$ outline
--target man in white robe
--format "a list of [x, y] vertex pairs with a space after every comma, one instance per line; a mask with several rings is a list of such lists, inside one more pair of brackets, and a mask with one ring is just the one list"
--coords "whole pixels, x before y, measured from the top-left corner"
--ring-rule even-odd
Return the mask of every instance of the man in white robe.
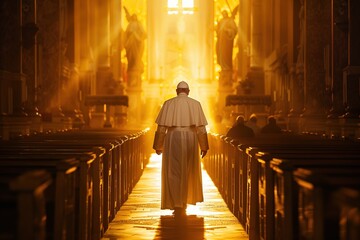
[[177, 85], [177, 96], [166, 101], [163, 105], [155, 122], [159, 125], [158, 126], [155, 136], [153, 147], [157, 154], [162, 154], [162, 177], [161, 200], [161, 209], [169, 209], [174, 210], [174, 215], [181, 215], [185, 214], [187, 204], [195, 204], [203, 201], [203, 195], [201, 166], [199, 146], [201, 150], [201, 157], [205, 156], [209, 148], [206, 129], [207, 121], [203, 112], [200, 102], [188, 97], [189, 91], [189, 87], [187, 83], [183, 81]]

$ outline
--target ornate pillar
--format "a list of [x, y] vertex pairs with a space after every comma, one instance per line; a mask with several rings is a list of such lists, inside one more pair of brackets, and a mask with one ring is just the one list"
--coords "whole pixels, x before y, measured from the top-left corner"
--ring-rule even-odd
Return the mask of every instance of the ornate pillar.
[[263, 38], [262, 25], [263, 14], [262, 7], [262, 1], [260, 0], [254, 0], [252, 1], [251, 2], [251, 49], [250, 66], [253, 67], [262, 67], [263, 65], [263, 41], [262, 36]]
[[289, 129], [295, 132], [299, 132], [299, 118], [304, 108], [304, 50], [305, 34], [304, 30], [305, 24], [305, 11], [304, 0], [293, 0], [289, 7], [293, 13], [291, 15], [291, 19], [289, 19], [289, 48], [288, 62], [291, 64], [290, 71], [290, 87], [291, 91], [290, 100], [290, 105], [291, 109], [288, 115], [289, 119], [288, 126]]
[[[123, 31], [121, 22], [122, 10], [122, 0], [111, 0], [110, 15], [110, 36], [111, 41], [110, 52], [110, 67], [113, 74], [114, 87], [113, 88], [113, 94], [118, 95], [125, 95], [125, 88], [122, 74], [122, 70], [121, 53], [123, 46], [122, 40], [123, 36]], [[126, 123], [127, 113], [127, 106], [112, 106], [114, 117], [115, 127], [120, 127]]]
[[243, 78], [245, 77], [248, 70], [248, 66], [250, 65], [250, 48], [249, 50], [250, 44], [250, 38], [249, 34], [247, 34], [250, 30], [249, 31], [250, 23], [250, 5], [248, 1], [243, 1], [239, 0], [239, 11], [238, 34], [238, 46], [239, 50], [238, 55], [238, 74], [239, 78]]
[[122, 7], [121, 0], [112, 0], [110, 4], [111, 4], [110, 11], [110, 41], [111, 39], [110, 46], [110, 62], [111, 70], [113, 74], [115, 80], [118, 81], [121, 79], [121, 36], [122, 32], [121, 19], [121, 12], [123, 11], [120, 11]]
[[292, 117], [299, 116], [303, 110], [304, 106], [304, 53], [305, 31], [304, 32], [305, 24], [305, 11], [304, 0], [293, 0], [293, 18], [291, 22], [293, 25], [288, 27], [294, 29], [292, 33], [293, 41], [291, 50], [293, 57], [288, 61], [295, 64], [291, 68], [291, 84], [292, 94], [290, 116]]
[[63, 45], [61, 44], [60, 27], [60, 7], [59, 2], [47, 0], [42, 1], [37, 1], [37, 16], [39, 31], [37, 35], [37, 39], [39, 51], [39, 84], [40, 102], [39, 100], [40, 109], [48, 112], [52, 110], [57, 111], [60, 107], [60, 98], [59, 89], [61, 89], [61, 48]]
[[78, 41], [79, 36], [77, 35], [78, 25], [77, 21], [79, 20], [76, 12], [77, 8], [78, 0], [65, 0], [60, 2], [60, 45], [61, 53], [60, 57], [61, 73], [60, 79], [61, 83], [61, 89], [59, 89], [60, 95], [60, 103], [64, 113], [69, 117], [75, 119], [80, 108], [79, 95], [79, 50], [78, 48], [82, 45], [86, 45], [86, 41], [83, 43]]
[[328, 56], [328, 48], [331, 42], [331, 28], [329, 23], [331, 22], [331, 1], [317, 1], [305, 0], [304, 3], [304, 44], [304, 111], [299, 122], [299, 131], [325, 131], [326, 127], [326, 114], [329, 107], [329, 102], [325, 100], [328, 99], [328, 93], [326, 89], [327, 81], [326, 71], [328, 70], [327, 65], [328, 61], [324, 56]]
[[4, 0], [0, 2], [0, 9], [3, 9], [0, 13], [0, 27], [4, 33], [0, 35], [0, 47], [1, 45], [0, 58], [0, 108], [1, 112], [11, 115], [14, 114], [20, 114], [21, 110], [22, 104], [26, 97], [25, 84], [25, 77], [22, 73], [22, 53], [21, 40], [22, 34], [21, 30], [22, 24], [22, 1]]
[[332, 107], [328, 116], [330, 118], [336, 118], [344, 113], [343, 90], [343, 69], [347, 66], [348, 54], [348, 43], [347, 39], [348, 29], [348, 5], [347, 0], [332, 0], [331, 19], [331, 41], [332, 39], [331, 48], [332, 55], [331, 58], [331, 67], [332, 71], [331, 73], [332, 79], [331, 83], [332, 103]]
[[250, 81], [253, 86], [254, 86], [252, 92], [254, 94], [260, 95], [264, 94], [264, 68], [263, 70], [264, 62], [264, 54], [263, 23], [263, 5], [261, 0], [253, 0], [251, 1], [250, 32], [251, 43], [250, 48], [250, 69], [247, 74], [246, 80]]
[[90, 26], [93, 26], [94, 17], [92, 14], [90, 0], [74, 0], [74, 39], [75, 43], [74, 52], [74, 60], [75, 64], [78, 69], [79, 79], [79, 87], [77, 95], [79, 100], [79, 106], [80, 110], [83, 114], [84, 120], [88, 125], [90, 120], [89, 115], [89, 108], [85, 104], [85, 100], [86, 96], [91, 95], [95, 90], [94, 86], [96, 73], [96, 67], [95, 60], [93, 54], [94, 50], [91, 45], [90, 36], [91, 32], [90, 30]]
[[26, 106], [26, 111], [30, 114], [34, 114], [37, 112], [35, 108], [37, 103], [38, 77], [38, 59], [37, 52], [38, 50], [36, 42], [36, 35], [38, 31], [37, 20], [37, 7], [36, 0], [23, 0], [22, 5], [22, 60], [23, 72], [26, 76], [26, 87], [27, 93]]
[[[110, 67], [110, 0], [97, 0], [88, 2], [90, 11], [88, 21], [90, 34], [89, 39], [90, 43], [90, 47], [94, 54], [94, 59], [95, 77], [91, 83], [90, 89], [91, 95], [107, 95], [111, 91], [111, 87], [113, 84], [113, 76]], [[105, 119], [105, 105], [96, 105], [94, 111], [89, 114], [91, 119], [90, 127], [103, 127]]]
[[[246, 88], [250, 87], [247, 94], [256, 95], [265, 95], [265, 88], [264, 81], [265, 77], [264, 72], [265, 46], [264, 41], [265, 43], [264, 35], [265, 37], [264, 28], [264, 5], [262, 0], [253, 0], [250, 4], [251, 13], [250, 16], [250, 57], [249, 59], [250, 63], [250, 67], [248, 70], [244, 80], [241, 83], [242, 86], [248, 86], [242, 89], [246, 92]], [[253, 112], [264, 112], [264, 106], [260, 105], [256, 106], [252, 105], [247, 111], [250, 115], [252, 111]]]
[[359, 13], [360, 9], [360, 2], [356, 0], [348, 0], [348, 32], [347, 36], [348, 48], [348, 59], [347, 66], [343, 70], [343, 79], [344, 101], [347, 106], [345, 117], [352, 118], [358, 118], [360, 113], [360, 48], [359, 44], [360, 40], [360, 34], [358, 30], [360, 25], [360, 17]]
[[330, 1], [324, 1], [326, 2], [306, 0], [304, 3], [305, 13], [304, 11], [305, 26], [304, 31], [305, 36], [304, 49], [304, 81], [305, 105], [306, 111], [303, 115], [318, 116], [324, 116], [326, 111], [325, 107], [324, 99], [326, 99], [325, 76], [325, 66], [324, 57], [325, 47], [331, 43], [329, 42], [330, 36]]
[[96, 34], [97, 42], [96, 40], [97, 63], [96, 86], [96, 95], [102, 95], [107, 94], [109, 90], [109, 87], [112, 83], [113, 78], [112, 74], [110, 70], [110, 0], [97, 0], [96, 11]]

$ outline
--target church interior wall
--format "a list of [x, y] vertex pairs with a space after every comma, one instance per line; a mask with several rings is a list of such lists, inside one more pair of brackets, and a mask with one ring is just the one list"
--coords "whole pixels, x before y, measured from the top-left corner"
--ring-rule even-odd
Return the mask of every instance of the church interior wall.
[[[218, 114], [228, 116], [232, 114], [256, 112], [260, 114], [274, 114], [285, 121], [287, 130], [329, 132], [329, 126], [338, 125], [334, 134], [345, 134], [345, 124], [357, 129], [360, 110], [358, 79], [360, 75], [359, 49], [356, 44], [359, 36], [354, 27], [360, 25], [359, 18], [355, 13], [360, 7], [356, 0], [314, 1], [305, 0], [237, 1], [216, 1], [209, 3], [202, 0], [195, 0], [195, 15], [188, 18], [199, 24], [192, 26], [194, 32], [198, 32], [199, 37], [191, 41], [194, 46], [187, 46], [192, 52], [195, 48], [199, 55], [188, 55], [181, 60], [191, 60], [191, 64], [183, 63], [183, 68], [168, 67], [169, 57], [177, 55], [162, 56], [160, 50], [167, 46], [167, 52], [173, 45], [156, 35], [166, 35], [176, 41], [182, 40], [167, 32], [166, 22], [161, 20], [167, 15], [166, 9], [153, 7], [160, 3], [166, 5], [166, 0], [136, 1], [119, 0], [95, 1], [88, 0], [46, 1], [15, 1], [5, 0], [0, 4], [5, 11], [1, 12], [1, 28], [4, 33], [1, 37], [2, 53], [0, 63], [2, 127], [10, 116], [25, 114], [46, 121], [61, 121], [67, 124], [58, 124], [59, 128], [70, 126], [74, 119], [88, 123], [98, 114], [99, 125], [103, 123], [105, 115], [103, 106], [91, 107], [85, 105], [85, 96], [97, 94], [132, 95], [130, 107], [111, 107], [112, 122], [116, 113], [120, 116], [118, 127], [131, 113], [150, 122], [161, 100], [157, 97], [167, 98], [176, 94], [171, 90], [177, 79], [172, 79], [171, 71], [181, 72], [185, 77], [197, 79], [192, 83], [194, 97], [203, 99], [212, 119]], [[229, 87], [221, 89], [224, 85], [219, 80], [219, 70], [213, 57], [215, 53], [215, 25], [223, 9], [233, 8], [238, 5], [236, 21], [238, 32], [234, 48], [233, 57], [235, 66]], [[137, 14], [147, 33], [143, 59], [145, 70], [138, 76], [140, 85], [133, 89], [127, 89], [127, 63], [124, 45], [124, 32], [128, 24], [123, 7], [128, 7], [129, 12]], [[245, 94], [241, 82], [250, 77], [253, 81], [251, 94], [271, 95], [272, 105], [261, 107], [224, 107], [227, 94]], [[144, 113], [145, 103], [151, 103], [151, 110]], [[28, 127], [23, 132], [35, 131], [45, 129]], [[185, 20], [185, 28], [190, 24]], [[210, 109], [216, 104], [215, 111]]]

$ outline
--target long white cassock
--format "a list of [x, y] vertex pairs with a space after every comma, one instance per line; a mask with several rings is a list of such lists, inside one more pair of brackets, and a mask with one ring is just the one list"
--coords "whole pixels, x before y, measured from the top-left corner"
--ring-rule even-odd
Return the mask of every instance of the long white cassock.
[[199, 146], [200, 145], [201, 150], [208, 150], [207, 133], [205, 128], [207, 121], [203, 112], [200, 102], [189, 97], [184, 93], [180, 93], [177, 97], [167, 100], [162, 107], [156, 120], [158, 127], [155, 136], [153, 148], [156, 150], [163, 150], [162, 157], [162, 178], [161, 201], [161, 209], [173, 209], [177, 207], [185, 208], [187, 204], [195, 204], [203, 201], [203, 196], [202, 179]]

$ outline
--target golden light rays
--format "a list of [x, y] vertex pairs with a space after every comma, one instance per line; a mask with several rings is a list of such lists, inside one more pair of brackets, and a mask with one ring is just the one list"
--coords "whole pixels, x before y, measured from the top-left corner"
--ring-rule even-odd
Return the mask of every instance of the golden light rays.
[[[61, 102], [65, 102], [69, 99], [81, 98], [72, 94], [79, 94], [79, 84], [84, 79], [90, 82], [90, 94], [98, 94], [98, 86], [105, 83], [96, 75], [101, 67], [108, 67], [115, 80], [121, 80], [122, 74], [126, 74], [127, 59], [125, 49], [122, 49], [122, 37], [128, 24], [124, 8], [125, 6], [131, 15], [135, 14], [144, 27], [147, 34], [143, 59], [145, 69], [141, 76], [142, 91], [139, 95], [141, 106], [135, 106], [140, 109], [145, 104], [147, 109], [145, 123], [154, 123], [159, 106], [163, 101], [176, 96], [176, 86], [179, 81], [186, 81], [190, 85], [190, 97], [201, 102], [210, 126], [217, 120], [213, 118], [217, 110], [219, 73], [220, 69], [216, 62], [215, 49], [216, 38], [214, 28], [221, 15], [221, 10], [235, 8], [239, 2], [235, 0], [217, 0], [200, 4], [206, 1], [181, 0], [157, 1], [163, 5], [155, 8], [149, 5], [149, 0], [112, 0], [105, 4], [89, 5], [84, 10], [80, 4], [74, 11], [75, 19], [79, 21], [76, 26], [75, 53], [75, 64], [76, 71], [69, 79], [61, 80], [62, 90], [58, 89]], [[243, 32], [248, 30], [239, 28], [239, 42], [246, 43]], [[168, 15], [168, 9], [176, 10], [177, 14]], [[247, 49], [234, 49], [234, 53], [247, 50]], [[239, 19], [239, 13], [235, 18]]]

